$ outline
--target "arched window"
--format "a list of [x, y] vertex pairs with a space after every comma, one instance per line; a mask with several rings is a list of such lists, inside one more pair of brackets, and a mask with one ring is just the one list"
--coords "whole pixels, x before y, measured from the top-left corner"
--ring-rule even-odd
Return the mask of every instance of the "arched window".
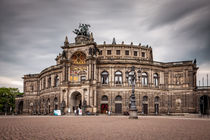
[[158, 78], [158, 74], [156, 72], [153, 76], [154, 84], [156, 86], [158, 86], [159, 82]]
[[48, 88], [52, 87], [51, 86], [51, 77], [49, 77], [48, 80]]
[[115, 97], [115, 101], [122, 101], [122, 97], [119, 95]]
[[105, 71], [101, 73], [101, 83], [104, 84], [108, 84], [109, 80], [108, 79], [109, 73], [106, 71]]
[[156, 96], [155, 98], [155, 102], [159, 102], [160, 99], [159, 96]]
[[108, 97], [105, 95], [103, 95], [101, 99], [103, 101], [108, 101]]
[[146, 72], [142, 73], [142, 85], [146, 86], [147, 84], [148, 86], [148, 76]]
[[71, 60], [73, 63], [74, 64], [85, 64], [86, 62], [86, 56], [83, 52], [79, 51], [77, 52], [76, 52], [72, 55]]
[[118, 71], [116, 72], [115, 73], [115, 84], [122, 84], [122, 72]]
[[143, 99], [143, 101], [148, 101], [148, 96], [144, 96]]
[[44, 78], [43, 83], [43, 87], [45, 90], [46, 86], [46, 78]]
[[59, 76], [57, 74], [55, 77], [55, 86], [56, 88], [59, 84]]

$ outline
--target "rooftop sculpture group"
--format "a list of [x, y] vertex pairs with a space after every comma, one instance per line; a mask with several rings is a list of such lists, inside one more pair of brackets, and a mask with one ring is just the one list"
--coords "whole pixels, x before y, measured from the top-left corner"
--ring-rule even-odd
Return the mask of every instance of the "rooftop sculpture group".
[[76, 29], [72, 32], [75, 33], [77, 35], [83, 35], [89, 37], [90, 36], [89, 29], [90, 25], [88, 24], [79, 24], [79, 29]]

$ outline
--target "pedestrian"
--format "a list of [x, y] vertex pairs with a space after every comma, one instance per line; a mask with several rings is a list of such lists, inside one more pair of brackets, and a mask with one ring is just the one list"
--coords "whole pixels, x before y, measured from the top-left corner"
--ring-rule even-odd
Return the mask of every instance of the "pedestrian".
[[77, 114], [77, 110], [75, 108], [74, 113], [76, 117]]
[[77, 111], [77, 115], [79, 115], [79, 109], [81, 108], [78, 108]]

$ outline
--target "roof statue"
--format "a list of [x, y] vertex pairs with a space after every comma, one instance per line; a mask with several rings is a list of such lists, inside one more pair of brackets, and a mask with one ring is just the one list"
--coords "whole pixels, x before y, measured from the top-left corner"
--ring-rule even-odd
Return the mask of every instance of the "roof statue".
[[114, 45], [116, 45], [116, 41], [114, 37], [112, 43]]
[[81, 35], [89, 37], [90, 35], [89, 31], [89, 27], [92, 27], [88, 24], [79, 24], [79, 29], [76, 29], [72, 32], [75, 33], [77, 35]]

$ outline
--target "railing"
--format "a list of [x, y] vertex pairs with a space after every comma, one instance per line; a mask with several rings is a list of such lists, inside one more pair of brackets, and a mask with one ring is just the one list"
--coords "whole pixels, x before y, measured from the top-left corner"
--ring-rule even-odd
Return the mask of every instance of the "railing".
[[199, 90], [202, 89], [202, 90], [206, 89], [210, 90], [210, 86], [197, 86], [198, 91]]

